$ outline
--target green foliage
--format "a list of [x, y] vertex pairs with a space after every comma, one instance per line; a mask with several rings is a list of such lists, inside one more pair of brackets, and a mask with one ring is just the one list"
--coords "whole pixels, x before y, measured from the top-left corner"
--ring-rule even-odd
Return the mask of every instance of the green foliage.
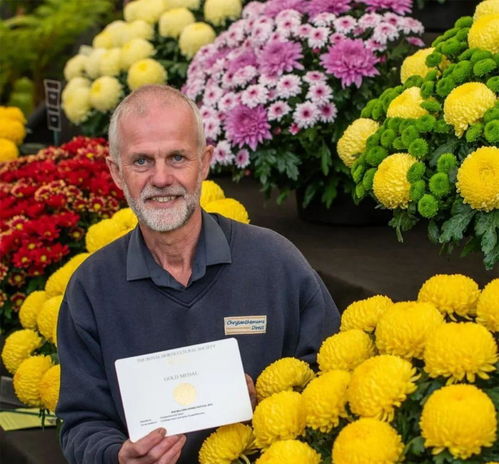
[[450, 192], [451, 188], [449, 177], [446, 173], [442, 172], [438, 172], [431, 176], [429, 183], [429, 188], [431, 193], [436, 197], [440, 198], [446, 195]]
[[425, 139], [421, 138], [417, 138], [411, 142], [408, 147], [409, 153], [417, 158], [422, 158], [428, 153], [429, 149], [428, 143], [427, 143]]
[[457, 166], [457, 160], [454, 154], [450, 153], [442, 153], [438, 159], [437, 164], [437, 171], [439, 172], [448, 173]]
[[412, 165], [408, 171], [407, 175], [407, 179], [411, 184], [422, 179], [425, 173], [426, 169], [426, 167], [424, 163], [418, 161]]
[[484, 76], [495, 70], [497, 67], [497, 65], [493, 58], [487, 58], [478, 61], [474, 64], [473, 68], [473, 72], [475, 76], [480, 77]]
[[496, 144], [499, 143], [499, 120], [494, 120], [489, 122], [485, 125], [484, 134], [485, 138], [488, 142], [492, 144]]
[[434, 196], [429, 194], [425, 194], [419, 199], [417, 207], [419, 214], [423, 217], [428, 219], [433, 217], [437, 214], [438, 210], [438, 202]]

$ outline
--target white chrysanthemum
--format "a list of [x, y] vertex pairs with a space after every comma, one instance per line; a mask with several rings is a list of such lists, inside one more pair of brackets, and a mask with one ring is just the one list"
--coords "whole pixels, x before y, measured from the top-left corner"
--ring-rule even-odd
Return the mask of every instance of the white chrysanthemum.
[[128, 36], [129, 40], [136, 38], [142, 38], [146, 40], [151, 40], [154, 36], [154, 29], [152, 25], [143, 20], [136, 20], [128, 24]]
[[163, 0], [139, 0], [128, 3], [125, 7], [124, 12], [124, 16], [127, 22], [131, 22], [137, 20], [143, 20], [151, 24], [155, 24], [159, 19], [161, 15], [166, 9]]
[[127, 83], [131, 90], [134, 90], [146, 84], [163, 84], [167, 79], [167, 72], [161, 64], [153, 59], [147, 58], [134, 63], [130, 68], [128, 72]]
[[178, 8], [169, 10], [162, 14], [159, 23], [159, 32], [161, 36], [165, 37], [178, 38], [185, 27], [195, 22], [195, 18], [191, 11], [185, 8]]
[[101, 60], [103, 56], [106, 52], [106, 48], [94, 48], [87, 57], [85, 65], [85, 72], [91, 79], [95, 79], [100, 76], [100, 66]]
[[64, 68], [64, 78], [68, 81], [76, 77], [83, 77], [85, 69], [85, 64], [87, 60], [87, 56], [80, 54], [78, 54], [68, 60]]
[[202, 22], [195, 22], [185, 27], [182, 32], [179, 39], [179, 46], [183, 55], [188, 58], [192, 58], [201, 47], [213, 42], [216, 37], [216, 33], [210, 25]]
[[79, 77], [75, 77], [69, 81], [63, 90], [61, 94], [62, 101], [64, 102], [66, 99], [67, 95], [71, 93], [73, 89], [79, 88], [81, 87], [85, 88], [89, 88], [90, 86], [90, 82], [87, 78]]
[[154, 46], [146, 40], [141, 38], [135, 38], [124, 44], [121, 50], [121, 66], [124, 71], [128, 70], [132, 64], [138, 61], [152, 56], [155, 52]]
[[206, 20], [217, 26], [224, 25], [227, 19], [231, 19], [234, 20], [240, 17], [242, 8], [241, 1], [239, 0], [206, 0], [204, 7], [204, 15]]
[[94, 81], [90, 89], [90, 104], [96, 109], [102, 112], [110, 111], [115, 108], [119, 101], [122, 94], [122, 87], [120, 83], [116, 78], [108, 76], [102, 76]]
[[93, 38], [92, 44], [93, 48], [100, 48], [109, 49], [114, 47], [113, 43], [113, 39], [110, 33], [105, 31], [102, 31]]
[[118, 75], [121, 69], [121, 48], [113, 48], [109, 49], [102, 55], [100, 63], [100, 74], [103, 76], [114, 76]]
[[61, 104], [68, 119], [75, 124], [79, 124], [87, 118], [90, 111], [90, 89], [87, 87], [79, 87], [73, 88], [70, 92], [66, 92], [65, 98]]

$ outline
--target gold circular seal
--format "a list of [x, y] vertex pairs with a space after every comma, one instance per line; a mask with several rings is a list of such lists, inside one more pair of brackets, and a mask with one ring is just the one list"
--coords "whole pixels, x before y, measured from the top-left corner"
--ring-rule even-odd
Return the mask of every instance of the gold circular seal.
[[196, 388], [192, 384], [188, 383], [181, 383], [174, 388], [173, 393], [174, 400], [179, 404], [183, 406], [187, 406], [191, 404], [196, 401], [197, 395]]

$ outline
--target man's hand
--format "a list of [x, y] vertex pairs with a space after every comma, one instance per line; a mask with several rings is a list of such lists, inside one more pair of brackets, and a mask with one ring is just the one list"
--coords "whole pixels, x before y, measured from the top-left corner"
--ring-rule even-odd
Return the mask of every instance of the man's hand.
[[147, 435], [134, 443], [129, 440], [123, 443], [118, 455], [119, 464], [175, 464], [179, 459], [182, 448], [185, 443], [186, 439], [185, 435], [165, 436], [166, 432], [165, 428], [160, 428], [151, 432]]
[[253, 380], [248, 374], [245, 374], [246, 381], [249, 394], [253, 410], [255, 409], [257, 403], [257, 399], [256, 390]]

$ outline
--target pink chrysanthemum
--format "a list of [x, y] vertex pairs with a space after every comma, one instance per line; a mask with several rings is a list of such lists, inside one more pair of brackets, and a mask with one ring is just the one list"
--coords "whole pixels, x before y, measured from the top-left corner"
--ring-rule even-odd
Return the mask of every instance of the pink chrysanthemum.
[[276, 89], [278, 93], [278, 97], [283, 98], [287, 98], [298, 95], [301, 91], [301, 85], [300, 78], [296, 75], [291, 74], [289, 75], [282, 76], [279, 80], [277, 84]]
[[284, 72], [290, 72], [296, 69], [303, 69], [303, 65], [299, 62], [303, 57], [300, 43], [272, 40], [263, 48], [260, 58], [262, 62], [260, 68], [263, 73], [269, 76], [273, 76], [280, 75]]
[[235, 163], [238, 168], [244, 168], [249, 165], [250, 160], [250, 156], [248, 151], [249, 150], [243, 149], [236, 154], [235, 159]]
[[334, 45], [340, 42], [346, 38], [347, 37], [343, 34], [339, 32], [334, 32], [336, 33], [331, 34], [329, 40], [331, 45]]
[[310, 21], [316, 26], [328, 26], [332, 24], [336, 18], [337, 17], [333, 14], [329, 13], [319, 13]]
[[306, 6], [304, 0], [270, 0], [266, 2], [264, 10], [264, 14], [270, 17], [276, 17], [281, 11], [290, 9], [298, 11], [304, 14]]
[[357, 25], [357, 21], [354, 17], [346, 15], [338, 18], [334, 21], [334, 26], [337, 32], [344, 34], [346, 34], [354, 30]]
[[306, 96], [312, 102], [318, 105], [328, 103], [332, 94], [332, 89], [327, 84], [323, 83], [316, 83], [311, 86]]
[[199, 110], [200, 114], [201, 115], [203, 119], [218, 119], [218, 114], [216, 110], [212, 107], [203, 105]]
[[353, 84], [360, 88], [364, 77], [371, 77], [380, 73], [375, 66], [379, 60], [377, 58], [374, 53], [366, 48], [363, 40], [357, 39], [344, 39], [331, 46], [326, 54], [321, 55], [321, 62], [327, 72], [340, 79], [343, 87]]
[[227, 71], [234, 73], [240, 69], [249, 66], [257, 66], [257, 59], [252, 49], [248, 47], [241, 49], [237, 51], [237, 55], [228, 62]]
[[239, 100], [239, 96], [232, 92], [227, 92], [221, 99], [219, 102], [218, 107], [220, 111], [224, 111], [225, 112], [230, 110], [240, 103]]
[[403, 15], [411, 11], [412, 7], [412, 0], [359, 0], [367, 6], [367, 11], [376, 11], [383, 10], [394, 11], [395, 13]]
[[308, 45], [312, 48], [320, 48], [325, 45], [328, 39], [329, 29], [325, 27], [318, 27], [311, 30], [308, 37]]
[[258, 84], [254, 84], [249, 86], [246, 90], [241, 93], [241, 99], [242, 103], [250, 108], [253, 108], [260, 104], [264, 104], [267, 102], [267, 98], [268, 90], [263, 86]]
[[231, 151], [231, 146], [229, 142], [222, 140], [215, 147], [213, 153], [213, 158], [215, 162], [219, 164], [226, 165], [231, 164], [234, 158], [234, 154]]
[[396, 39], [399, 35], [399, 31], [398, 31], [397, 27], [387, 22], [385, 22], [380, 24], [375, 27], [373, 32], [372, 39], [377, 42], [381, 44], [386, 44], [387, 41], [391, 41]]
[[379, 24], [383, 21], [383, 16], [376, 13], [367, 13], [362, 16], [358, 21], [358, 25], [363, 29], [373, 28]]
[[282, 101], [277, 101], [270, 106], [268, 112], [268, 118], [270, 121], [274, 120], [278, 121], [282, 119], [282, 117], [289, 113], [290, 109], [291, 109], [287, 103]]
[[317, 15], [323, 13], [332, 13], [338, 15], [347, 11], [351, 9], [350, 0], [314, 0], [309, 2], [305, 2], [307, 12], [312, 19]]
[[263, 12], [265, 7], [265, 4], [261, 2], [257, 1], [252, 1], [247, 4], [244, 8], [242, 12], [242, 17], [246, 19], [259, 16], [264, 13]]
[[403, 17], [405, 18], [401, 18], [401, 23], [400, 21], [399, 27], [402, 27], [403, 32], [406, 34], [411, 34], [409, 33], [417, 34], [421, 34], [424, 32], [424, 28], [423, 24], [419, 21], [413, 18], [409, 17]]
[[255, 26], [250, 37], [251, 42], [257, 45], [261, 45], [267, 42], [272, 34], [273, 30], [272, 25], [268, 24], [260, 24]]
[[423, 47], [425, 44], [425, 42], [421, 39], [417, 37], [407, 37], [406, 39], [408, 43], [417, 47]]
[[319, 71], [308, 71], [303, 78], [305, 82], [311, 84], [323, 82], [326, 82], [327, 78], [325, 74]]
[[299, 26], [297, 30], [297, 36], [302, 39], [307, 39], [313, 27], [308, 24], [304, 24], [300, 26]]
[[219, 119], [211, 118], [206, 118], [208, 119], [203, 119], [203, 123], [205, 134], [207, 138], [212, 140], [216, 140], [220, 134], [221, 129], [220, 126], [220, 121]]
[[299, 128], [305, 128], [313, 126], [317, 121], [319, 114], [317, 106], [310, 102], [305, 102], [297, 105], [293, 115], [293, 119]]
[[243, 86], [249, 83], [258, 73], [257, 69], [253, 66], [246, 66], [240, 69], [234, 73], [234, 77], [233, 80], [235, 84], [239, 86]]
[[204, 102], [205, 104], [210, 106], [214, 106], [222, 96], [223, 95], [223, 91], [220, 87], [216, 86], [209, 86], [211, 87], [207, 88], [204, 94]]
[[272, 138], [265, 108], [261, 105], [254, 108], [249, 108], [243, 105], [238, 105], [226, 114], [225, 126], [228, 139], [235, 144], [240, 147], [246, 144], [254, 151], [258, 144], [268, 139]]
[[336, 118], [337, 114], [337, 110], [336, 106], [332, 103], [326, 103], [318, 107], [319, 113], [319, 119], [323, 122], [328, 123], [333, 122]]

